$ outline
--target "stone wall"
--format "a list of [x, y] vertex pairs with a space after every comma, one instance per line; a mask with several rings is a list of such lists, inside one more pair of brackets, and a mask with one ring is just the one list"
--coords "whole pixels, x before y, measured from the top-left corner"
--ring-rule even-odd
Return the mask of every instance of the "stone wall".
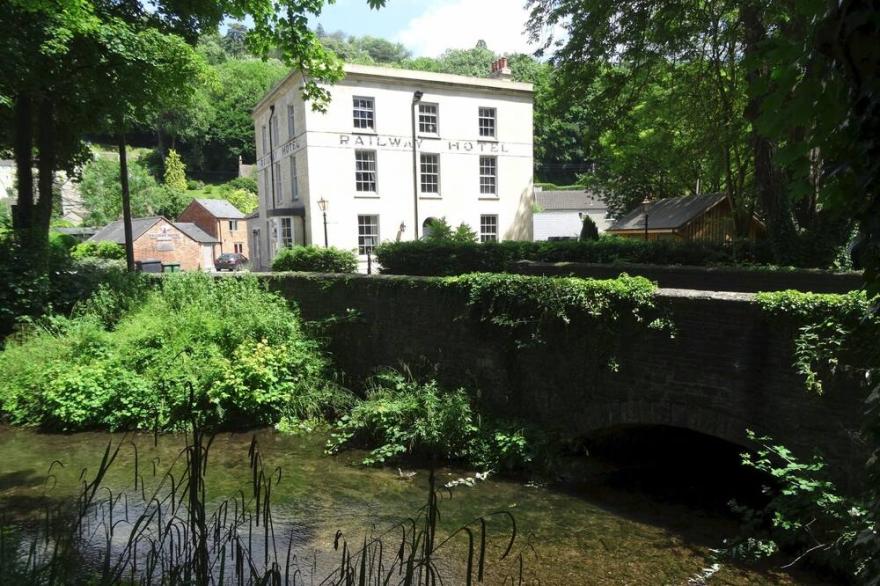
[[793, 289], [818, 293], [841, 293], [860, 289], [863, 284], [862, 274], [858, 272], [837, 273], [813, 269], [783, 270], [778, 271], [729, 267], [707, 267], [639, 264], [620, 263], [615, 265], [588, 263], [548, 263], [522, 261], [510, 264], [510, 272], [529, 275], [562, 276], [576, 276], [602, 279], [615, 277], [624, 272], [633, 276], [642, 276], [656, 282], [660, 287], [714, 291], [755, 292]]
[[[322, 276], [299, 274], [267, 275], [271, 286], [299, 304], [305, 320], [336, 318], [321, 327], [336, 364], [348, 374], [347, 385], [353, 386], [378, 367], [408, 365], [416, 370], [432, 370], [443, 383], [478, 389], [480, 401], [495, 414], [521, 417], [572, 438], [607, 428], [635, 424], [657, 424], [683, 427], [744, 445], [746, 428], [772, 436], [806, 457], [820, 444], [839, 478], [850, 478], [856, 463], [864, 462], [861, 446], [854, 440], [865, 398], [855, 381], [839, 380], [820, 397], [805, 390], [802, 378], [792, 369], [793, 328], [769, 320], [750, 294], [659, 290], [656, 303], [675, 325], [674, 336], [643, 327], [617, 333], [606, 339], [583, 324], [574, 323], [543, 332], [544, 344], [518, 349], [506, 330], [480, 320], [468, 307], [462, 291], [437, 285], [437, 279], [393, 276]], [[619, 370], [613, 371], [596, 353], [612, 344]]]
[[170, 223], [162, 219], [134, 241], [134, 257], [136, 261], [159, 260], [164, 264], [171, 264], [176, 263], [180, 265], [181, 270], [187, 271], [209, 269], [214, 267], [204, 267], [203, 246], [211, 246], [198, 243], [184, 234]]

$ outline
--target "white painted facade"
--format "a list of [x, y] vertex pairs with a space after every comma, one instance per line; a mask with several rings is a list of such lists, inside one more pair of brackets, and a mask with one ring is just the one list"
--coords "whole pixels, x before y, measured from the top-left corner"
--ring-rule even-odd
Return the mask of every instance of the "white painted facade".
[[600, 212], [568, 210], [560, 211], [544, 211], [534, 214], [534, 241], [541, 241], [552, 238], [579, 238], [583, 224], [583, 216], [587, 215], [591, 217], [601, 233], [605, 232], [612, 222], [606, 213]]
[[[275, 253], [286, 243], [324, 245], [324, 221], [318, 200], [327, 200], [327, 238], [329, 245], [357, 251], [363, 262], [372, 243], [413, 239], [416, 220], [421, 237], [426, 219], [444, 217], [453, 227], [464, 221], [485, 239], [532, 239], [533, 166], [532, 85], [499, 78], [488, 79], [346, 64], [344, 80], [328, 88], [333, 97], [325, 113], [315, 112], [300, 94], [301, 74], [295, 71], [264, 97], [254, 110], [260, 204], [257, 217], [250, 220], [252, 264], [261, 269], [268, 268]], [[414, 202], [412, 124], [414, 110], [417, 136], [416, 147], [418, 206]], [[420, 104], [412, 105], [415, 91], [422, 92]], [[356, 166], [363, 170], [356, 180]]]

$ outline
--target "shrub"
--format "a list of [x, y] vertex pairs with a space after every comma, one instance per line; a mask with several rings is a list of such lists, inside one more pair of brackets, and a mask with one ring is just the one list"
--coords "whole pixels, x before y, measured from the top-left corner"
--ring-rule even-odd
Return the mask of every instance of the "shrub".
[[666, 240], [650, 241], [612, 237], [603, 237], [597, 240], [585, 241], [538, 242], [514, 241], [482, 243], [444, 241], [388, 242], [379, 245], [375, 251], [383, 272], [393, 274], [428, 275], [455, 275], [473, 272], [505, 272], [512, 262], [524, 260], [549, 262], [626, 263], [666, 264], [706, 266], [770, 264], [773, 260], [769, 246], [761, 242], [739, 241], [727, 244], [715, 244]]
[[329, 364], [315, 343], [303, 335], [298, 315], [281, 297], [267, 291], [254, 277], [217, 279], [198, 273], [165, 276], [156, 287], [136, 290], [130, 295], [103, 288], [69, 318], [60, 317], [44, 320], [22, 340], [10, 344], [0, 356], [0, 376], [6, 382], [0, 390], [0, 410], [16, 423], [70, 431], [95, 427], [119, 429], [176, 429], [198, 414], [205, 424], [225, 427], [270, 424], [283, 419], [304, 419], [335, 414], [345, 406], [348, 396], [327, 380]]
[[120, 245], [113, 242], [105, 241], [100, 242], [86, 241], [75, 246], [71, 251], [71, 257], [74, 259], [97, 258], [108, 259], [121, 259], [125, 257], [125, 249]]
[[334, 273], [354, 273], [357, 268], [357, 259], [353, 252], [338, 249], [334, 247], [326, 248], [311, 246], [296, 246], [291, 248], [283, 248], [275, 257], [272, 267], [273, 271], [296, 271]]
[[187, 190], [200, 190], [205, 187], [205, 183], [201, 180], [187, 179], [186, 183], [187, 185]]
[[335, 453], [348, 446], [364, 446], [372, 450], [362, 461], [365, 465], [381, 464], [404, 456], [445, 461], [456, 461], [469, 464], [485, 470], [510, 470], [520, 468], [532, 460], [534, 448], [523, 427], [511, 422], [505, 422], [498, 425], [484, 422], [472, 406], [470, 395], [462, 388], [451, 390], [441, 388], [435, 380], [420, 382], [412, 377], [393, 370], [384, 370], [369, 381], [366, 397], [336, 423], [328, 443], [328, 450]]
[[258, 187], [256, 179], [252, 177], [236, 177], [223, 185], [231, 191], [236, 190], [244, 190], [256, 195], [258, 192]]
[[583, 215], [582, 226], [579, 239], [582, 241], [595, 241], [599, 239], [599, 230], [592, 218], [588, 215]]

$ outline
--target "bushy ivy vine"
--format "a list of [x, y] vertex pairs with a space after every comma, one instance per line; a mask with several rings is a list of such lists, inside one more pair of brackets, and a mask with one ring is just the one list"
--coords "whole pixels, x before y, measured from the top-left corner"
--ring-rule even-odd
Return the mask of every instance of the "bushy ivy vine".
[[811, 391], [821, 394], [828, 379], [842, 369], [854, 370], [867, 376], [880, 365], [880, 317], [872, 309], [872, 303], [862, 291], [855, 291], [845, 294], [818, 294], [795, 291], [759, 293], [757, 299], [758, 304], [778, 322], [794, 329], [794, 368], [804, 376], [806, 387]]

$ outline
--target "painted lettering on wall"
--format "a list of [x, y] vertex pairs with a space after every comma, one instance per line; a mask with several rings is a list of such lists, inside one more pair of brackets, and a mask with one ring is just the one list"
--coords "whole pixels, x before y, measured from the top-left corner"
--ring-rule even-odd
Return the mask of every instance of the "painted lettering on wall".
[[[412, 140], [407, 138], [376, 135], [344, 134], [338, 134], [338, 142], [339, 146], [372, 147], [408, 150], [412, 149]], [[475, 153], [506, 153], [510, 152], [507, 144], [499, 142], [475, 141], [436, 141], [438, 147], [446, 146], [448, 152]], [[417, 142], [417, 148], [421, 149], [426, 143], [425, 139], [419, 138]]]

